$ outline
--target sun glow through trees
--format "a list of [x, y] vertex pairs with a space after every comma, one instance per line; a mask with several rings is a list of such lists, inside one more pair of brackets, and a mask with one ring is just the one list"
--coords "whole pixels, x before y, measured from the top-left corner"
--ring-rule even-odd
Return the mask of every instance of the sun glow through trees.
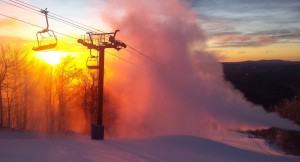
[[51, 65], [54, 66], [60, 63], [62, 58], [67, 56], [70, 55], [66, 52], [58, 51], [49, 51], [45, 52], [37, 52], [35, 53], [36, 57], [37, 57], [42, 60]]

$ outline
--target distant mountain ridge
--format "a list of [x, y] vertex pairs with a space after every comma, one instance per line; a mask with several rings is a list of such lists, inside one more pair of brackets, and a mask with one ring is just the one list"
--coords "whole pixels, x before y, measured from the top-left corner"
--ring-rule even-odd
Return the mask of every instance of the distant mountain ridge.
[[224, 63], [270, 63], [275, 64], [279, 63], [277, 64], [288, 63], [300, 63], [300, 61], [295, 61], [283, 60], [279, 60], [273, 59], [275, 60], [251, 60], [236, 62], [221, 62]]
[[290, 99], [294, 97], [300, 93], [300, 61], [269, 60], [261, 60], [257, 61], [230, 62], [222, 63], [224, 74], [224, 79], [232, 83], [234, 87], [243, 93], [246, 99], [250, 101], [255, 104], [262, 105], [266, 110], [271, 111], [273, 110], [273, 106], [277, 104], [284, 99]]

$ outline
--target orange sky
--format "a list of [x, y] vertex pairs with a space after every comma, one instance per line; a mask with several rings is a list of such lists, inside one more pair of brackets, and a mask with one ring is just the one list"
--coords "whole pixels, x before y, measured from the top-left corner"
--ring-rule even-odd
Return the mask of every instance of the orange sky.
[[216, 48], [212, 47], [208, 49], [213, 52], [218, 54], [219, 58], [219, 61], [224, 62], [235, 62], [251, 60], [277, 60], [277, 59], [281, 60], [300, 61], [300, 46], [294, 43], [286, 43], [282, 44], [278, 43], [279, 44], [267, 45], [269, 46], [255, 47], [224, 47]]
[[[199, 25], [207, 36], [207, 42], [208, 50], [217, 54], [220, 61], [224, 62], [269, 59], [276, 59], [300, 61], [300, 57], [299, 36], [300, 30], [295, 20], [299, 12], [294, 12], [288, 7], [293, 6], [294, 2], [285, 3], [277, 0], [271, 5], [274, 5], [273, 10], [269, 11], [264, 10], [270, 3], [261, 2], [261, 4], [250, 3], [244, 3], [238, 2], [244, 7], [253, 8], [253, 10], [248, 10], [244, 13], [240, 15], [238, 5], [228, 5], [231, 3], [221, 4], [217, 4], [213, 1], [204, 0], [200, 2], [193, 2], [193, 8], [199, 15]], [[99, 12], [104, 1], [87, 3], [81, 0], [69, 1], [67, 6], [63, 5], [63, 1], [56, 0], [43, 3], [37, 0], [26, 0], [26, 2], [42, 8], [48, 7], [48, 10], [60, 15], [90, 26], [106, 31], [111, 30], [101, 18]], [[9, 37], [18, 37], [27, 40], [35, 40], [35, 33], [41, 29], [6, 17], [0, 16], [0, 36], [3, 43], [4, 38], [6, 41], [15, 40]], [[0, 3], [0, 13], [29, 22], [39, 26], [45, 27], [46, 23], [44, 17], [36, 14], [4, 3]], [[86, 33], [61, 23], [50, 19], [49, 21], [51, 29], [77, 38]], [[73, 51], [81, 47], [74, 48], [77, 40], [68, 40], [69, 47], [65, 44], [60, 46], [60, 50], [67, 51]], [[274, 14], [283, 12], [287, 12], [278, 17], [273, 17]], [[58, 34], [59, 42], [66, 37]], [[289, 22], [284, 25], [283, 22]], [[269, 19], [265, 19], [266, 15]]]

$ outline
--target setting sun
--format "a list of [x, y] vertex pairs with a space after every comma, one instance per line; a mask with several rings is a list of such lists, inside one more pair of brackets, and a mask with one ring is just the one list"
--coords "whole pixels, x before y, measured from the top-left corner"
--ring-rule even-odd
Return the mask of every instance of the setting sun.
[[45, 52], [37, 52], [35, 53], [38, 58], [53, 66], [54, 66], [60, 63], [62, 58], [67, 56], [70, 55], [66, 52], [58, 51], [49, 51]]

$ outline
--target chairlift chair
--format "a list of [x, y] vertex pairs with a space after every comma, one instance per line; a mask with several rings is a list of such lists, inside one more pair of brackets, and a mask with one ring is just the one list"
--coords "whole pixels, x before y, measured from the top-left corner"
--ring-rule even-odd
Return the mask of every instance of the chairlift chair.
[[[51, 30], [44, 30], [42, 31], [38, 31], [36, 35], [37, 39], [38, 45], [37, 47], [33, 47], [33, 50], [36, 51], [42, 51], [56, 48], [57, 44], [57, 38], [53, 31]], [[52, 38], [52, 37], [54, 38], [53, 43], [45, 44], [45, 46], [42, 42], [43, 40], [48, 38]]]
[[[48, 13], [47, 8], [45, 10], [41, 10], [41, 13], [45, 14], [46, 19], [47, 27], [41, 31], [38, 31], [36, 34], [37, 41], [38, 45], [37, 47], [33, 47], [33, 50], [36, 51], [43, 51], [53, 49], [57, 46], [57, 38], [54, 32], [54, 31], [49, 29], [48, 16], [47, 17]], [[50, 43], [44, 44], [41, 42], [46, 39], [52, 39], [54, 40]]]
[[98, 61], [99, 57], [95, 56], [91, 56], [93, 55], [89, 56], [86, 62], [86, 66], [90, 69], [98, 69], [99, 68]]

